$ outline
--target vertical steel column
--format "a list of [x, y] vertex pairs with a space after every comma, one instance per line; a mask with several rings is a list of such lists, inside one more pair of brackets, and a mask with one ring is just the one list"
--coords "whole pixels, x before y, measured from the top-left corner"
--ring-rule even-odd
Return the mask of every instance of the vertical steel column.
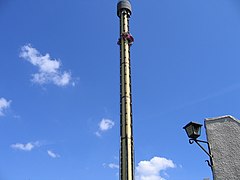
[[118, 15], [120, 19], [120, 36], [119, 40], [120, 50], [120, 127], [121, 140], [120, 157], [120, 180], [134, 180], [134, 153], [133, 140], [132, 119], [132, 109], [131, 86], [131, 78], [130, 55], [130, 47], [132, 43], [133, 39], [129, 32], [129, 20], [131, 13], [131, 7], [130, 2], [126, 0], [123, 0], [118, 2]]

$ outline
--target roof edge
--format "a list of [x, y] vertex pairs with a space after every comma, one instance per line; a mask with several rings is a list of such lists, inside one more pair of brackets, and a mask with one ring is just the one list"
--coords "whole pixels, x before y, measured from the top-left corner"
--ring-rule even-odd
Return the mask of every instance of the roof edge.
[[240, 121], [234, 117], [230, 115], [225, 115], [223, 116], [216, 117], [210, 118], [205, 118], [205, 122], [206, 121], [219, 120], [228, 118], [238, 121]]
[[210, 118], [206, 118], [205, 120], [205, 124], [208, 123], [216, 122], [219, 121], [217, 122], [221, 121], [219, 122], [230, 120], [234, 121], [238, 123], [240, 123], [240, 121], [234, 117], [230, 115], [225, 115], [223, 116], [216, 117]]

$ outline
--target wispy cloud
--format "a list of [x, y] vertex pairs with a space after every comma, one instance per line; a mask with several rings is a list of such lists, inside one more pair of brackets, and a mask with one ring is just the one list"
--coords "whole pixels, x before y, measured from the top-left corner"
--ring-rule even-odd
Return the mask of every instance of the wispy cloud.
[[113, 129], [114, 123], [113, 121], [109, 119], [105, 119], [103, 118], [98, 125], [99, 127], [97, 132], [94, 133], [98, 136], [101, 136], [102, 133], [107, 131], [111, 129], [112, 127]]
[[108, 167], [112, 169], [119, 169], [119, 165], [117, 164], [111, 163], [107, 165], [109, 166]]
[[50, 150], [47, 151], [47, 152], [50, 157], [53, 158], [59, 158], [60, 156], [61, 155], [57, 154]]
[[38, 72], [34, 74], [32, 74], [33, 78], [32, 79], [33, 82], [41, 85], [43, 84], [52, 83], [58, 86], [65, 86], [71, 84], [74, 86], [75, 84], [72, 80], [71, 73], [69, 72], [64, 71], [62, 72], [60, 68], [61, 64], [60, 60], [52, 59], [49, 54], [43, 55], [37, 50], [38, 49], [33, 48], [29, 43], [21, 48], [21, 51], [19, 56], [25, 60], [26, 60], [38, 68]]
[[0, 116], [4, 116], [4, 112], [8, 107], [9, 109], [10, 105], [11, 101], [9, 99], [9, 101], [4, 98], [0, 98]]
[[104, 163], [102, 164], [104, 168], [118, 169], [119, 169], [119, 165], [114, 163], [110, 163], [108, 164]]
[[172, 162], [174, 161], [161, 157], [155, 157], [148, 161], [141, 161], [139, 162], [137, 167], [136, 168], [136, 180], [165, 180], [161, 175], [160, 173], [162, 173], [166, 176], [168, 176], [165, 171], [166, 169], [170, 168], [174, 168], [177, 166]]
[[21, 143], [12, 144], [10, 147], [16, 150], [29, 151], [30, 151], [37, 147], [41, 146], [40, 142], [38, 141], [34, 142], [29, 142], [25, 144]]

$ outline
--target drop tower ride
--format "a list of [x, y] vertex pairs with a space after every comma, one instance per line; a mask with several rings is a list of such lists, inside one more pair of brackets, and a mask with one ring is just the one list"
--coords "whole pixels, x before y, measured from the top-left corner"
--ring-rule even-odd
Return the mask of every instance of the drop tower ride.
[[129, 26], [129, 21], [131, 14], [131, 4], [129, 0], [119, 0], [117, 6], [117, 14], [120, 20], [120, 36], [118, 42], [120, 49], [120, 139], [121, 146], [120, 149], [120, 180], [134, 180], [134, 153], [132, 121], [132, 108], [131, 85], [131, 77], [130, 54], [130, 48], [134, 40], [130, 33]]

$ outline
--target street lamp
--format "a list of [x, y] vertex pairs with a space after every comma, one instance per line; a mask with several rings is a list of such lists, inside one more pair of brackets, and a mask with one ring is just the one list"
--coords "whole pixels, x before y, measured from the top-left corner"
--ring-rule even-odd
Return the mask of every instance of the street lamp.
[[189, 138], [196, 139], [201, 135], [201, 129], [202, 125], [194, 122], [191, 122], [189, 123], [185, 126], [183, 127], [185, 130]]
[[[206, 141], [196, 139], [201, 135], [201, 130], [202, 124], [201, 124], [195, 122], [191, 122], [189, 123], [185, 126], [183, 128], [186, 132], [189, 138], [189, 143], [192, 144], [195, 142], [208, 156], [209, 156], [210, 160], [211, 161], [207, 160], [206, 161], [211, 168], [212, 170], [213, 166], [213, 162], [212, 159], [213, 157], [211, 153], [209, 143]], [[203, 143], [207, 144], [208, 148], [208, 152], [203, 146], [199, 143]]]

